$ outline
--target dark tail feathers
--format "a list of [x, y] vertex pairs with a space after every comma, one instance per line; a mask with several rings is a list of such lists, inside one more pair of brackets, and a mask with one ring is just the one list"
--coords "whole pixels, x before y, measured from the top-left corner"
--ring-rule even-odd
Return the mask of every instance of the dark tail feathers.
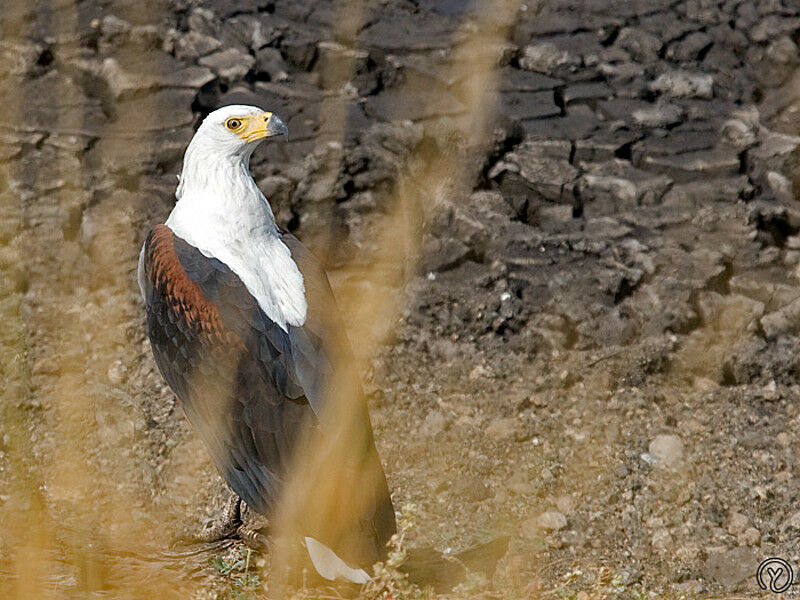
[[467, 571], [480, 573], [491, 579], [494, 573], [497, 563], [506, 553], [509, 541], [509, 536], [503, 536], [494, 539], [487, 543], [476, 546], [452, 557], [445, 556], [431, 548], [408, 549], [406, 560], [398, 569], [406, 574], [411, 582], [422, 587], [427, 586], [433, 587], [436, 592], [445, 592], [466, 580]]

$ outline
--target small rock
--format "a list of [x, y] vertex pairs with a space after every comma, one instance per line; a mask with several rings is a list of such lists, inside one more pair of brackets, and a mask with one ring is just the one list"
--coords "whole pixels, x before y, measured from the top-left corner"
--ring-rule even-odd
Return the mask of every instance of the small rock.
[[538, 408], [547, 407], [547, 400], [540, 394], [532, 394], [528, 399], [529, 404]]
[[671, 534], [667, 528], [662, 527], [654, 531], [651, 540], [651, 544], [656, 551], [663, 553], [673, 550], [673, 540]]
[[490, 368], [483, 365], [477, 365], [469, 372], [469, 379], [473, 381], [479, 379], [492, 377], [494, 373]]
[[286, 36], [281, 42], [280, 46], [281, 50], [291, 64], [303, 70], [307, 70], [311, 65], [317, 55], [317, 39], [311, 35], [295, 35], [291, 36]]
[[645, 108], [633, 111], [632, 116], [635, 122], [640, 125], [653, 128], [660, 127], [664, 127], [678, 123], [683, 119], [684, 112], [681, 107], [674, 104], [657, 104], [651, 108]]
[[554, 202], [571, 199], [573, 183], [580, 172], [569, 161], [569, 144], [565, 156], [560, 146], [551, 147], [543, 143], [531, 141], [525, 141], [504, 156], [502, 160], [495, 164], [488, 174], [491, 179], [499, 178], [501, 191], [505, 189], [512, 190], [526, 187]]
[[557, 498], [556, 505], [559, 511], [565, 515], [569, 516], [573, 514], [575, 510], [575, 499], [570, 496], [565, 495]]
[[432, 236], [427, 236], [423, 243], [423, 251], [422, 266], [425, 271], [436, 272], [443, 272], [454, 268], [458, 266], [469, 258], [471, 250], [468, 246], [459, 240], [448, 237], [444, 238]]
[[688, 36], [673, 44], [667, 49], [666, 56], [677, 61], [683, 61], [698, 60], [714, 42], [709, 35], [702, 31], [698, 31], [689, 34]]
[[232, 81], [244, 77], [255, 63], [255, 57], [232, 48], [219, 51], [203, 57], [199, 60], [199, 64], [208, 67], [214, 71], [222, 78]]
[[426, 437], [433, 437], [445, 430], [447, 425], [447, 418], [441, 411], [433, 410], [426, 417], [420, 428], [420, 433]]
[[738, 174], [740, 169], [740, 159], [735, 153], [713, 149], [682, 153], [677, 155], [649, 156], [643, 158], [640, 166], [650, 171], [661, 173], [679, 181], [685, 181], [695, 179], [699, 176], [710, 178], [725, 178], [732, 177]]
[[623, 480], [629, 474], [629, 470], [626, 465], [622, 463], [618, 463], [618, 464], [614, 466], [613, 470], [615, 475]]
[[585, 535], [582, 531], [570, 530], [563, 533], [561, 537], [561, 540], [563, 544], [569, 547], [575, 548], [579, 548], [585, 545], [587, 540]]
[[704, 392], [710, 392], [718, 389], [720, 384], [706, 377], [699, 376], [694, 378], [693, 384], [695, 388], [699, 391]]
[[180, 59], [188, 61], [193, 61], [214, 51], [221, 47], [221, 42], [213, 37], [194, 31], [190, 31], [179, 37], [175, 43], [175, 56]]
[[783, 175], [774, 171], [770, 171], [767, 175], [767, 181], [772, 191], [775, 193], [776, 197], [784, 201], [789, 202], [794, 199], [791, 182]]
[[782, 334], [793, 333], [797, 331], [800, 317], [800, 299], [797, 299], [776, 311], [767, 314], [761, 318], [761, 325], [765, 335], [769, 338]]
[[751, 29], [748, 34], [751, 39], [756, 42], [762, 42], [779, 37], [783, 34], [797, 29], [800, 24], [800, 19], [796, 18], [787, 18], [776, 14], [772, 14], [767, 16], [754, 26]]
[[744, 119], [733, 118], [724, 123], [721, 129], [721, 137], [724, 142], [735, 148], [746, 148], [755, 144], [758, 140], [756, 126]]
[[737, 537], [750, 527], [750, 520], [746, 515], [737, 512], [731, 514], [729, 518], [727, 529], [730, 534]]
[[679, 463], [683, 460], [684, 452], [684, 445], [680, 438], [674, 435], [662, 434], [653, 439], [650, 443], [648, 448], [649, 454], [658, 459], [658, 463], [667, 466], [673, 466]]
[[766, 52], [766, 56], [771, 60], [780, 64], [791, 64], [796, 63], [800, 54], [798, 47], [789, 37], [784, 36], [771, 43]]
[[759, 531], [754, 527], [748, 527], [741, 535], [737, 536], [737, 540], [740, 545], [747, 546], [754, 546], [758, 545], [761, 539], [761, 535]]
[[119, 385], [123, 383], [127, 380], [127, 368], [120, 360], [116, 360], [109, 366], [107, 374], [109, 380], [112, 385]]
[[651, 90], [667, 94], [674, 97], [685, 98], [694, 98], [711, 99], [713, 96], [713, 87], [714, 79], [712, 75], [697, 73], [690, 73], [682, 71], [673, 71], [661, 75], [654, 81], [649, 86]]
[[628, 51], [633, 58], [638, 62], [646, 62], [657, 59], [663, 43], [655, 36], [641, 29], [637, 28], [626, 27], [619, 31], [616, 41], [616, 45]]
[[675, 552], [675, 557], [680, 561], [684, 563], [694, 563], [701, 555], [701, 549], [696, 543], [690, 542], [678, 548]]
[[588, 165], [583, 176], [577, 182], [576, 191], [586, 206], [588, 212], [596, 214], [613, 214], [637, 206], [656, 203], [672, 185], [672, 181], [667, 177], [636, 169], [629, 163], [615, 159], [615, 160]]
[[555, 531], [563, 529], [567, 526], [567, 519], [561, 512], [555, 511], [549, 511], [543, 513], [537, 518], [536, 522], [540, 529], [551, 531]]
[[98, 74], [104, 79], [110, 92], [116, 100], [126, 96], [149, 89], [155, 86], [155, 82], [151, 77], [143, 76], [129, 72], [122, 67], [116, 59], [108, 57], [104, 59], [100, 66]]
[[284, 60], [280, 52], [277, 48], [265, 47], [258, 50], [256, 54], [256, 71], [262, 73], [267, 73], [272, 81], [279, 81], [286, 78], [290, 69]]
[[793, 514], [781, 524], [780, 528], [783, 532], [789, 529], [800, 529], [800, 511]]
[[695, 597], [705, 592], [705, 588], [702, 582], [695, 579], [694, 579], [676, 584], [673, 587], [678, 594], [682, 597]]
[[730, 592], [741, 588], [753, 577], [756, 572], [759, 563], [763, 558], [753, 549], [746, 547], [740, 547], [730, 550], [710, 553], [705, 564], [704, 574], [707, 579], [720, 585]]
[[527, 70], [546, 74], [551, 73], [561, 66], [571, 64], [575, 65], [579, 63], [579, 57], [573, 57], [567, 52], [560, 49], [551, 43], [542, 43], [526, 46], [519, 61], [521, 67]]

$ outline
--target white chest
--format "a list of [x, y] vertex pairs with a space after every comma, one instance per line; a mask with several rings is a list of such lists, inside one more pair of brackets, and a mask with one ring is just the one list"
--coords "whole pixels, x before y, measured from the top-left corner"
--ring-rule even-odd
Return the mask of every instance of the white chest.
[[263, 207], [255, 206], [248, 210], [243, 210], [240, 204], [234, 212], [205, 209], [203, 201], [193, 201], [184, 196], [176, 205], [166, 223], [176, 235], [197, 248], [206, 256], [216, 258], [225, 264], [237, 275], [268, 317], [286, 331], [287, 325], [300, 326], [306, 321], [307, 304], [303, 277], [287, 246], [281, 241], [265, 203]]

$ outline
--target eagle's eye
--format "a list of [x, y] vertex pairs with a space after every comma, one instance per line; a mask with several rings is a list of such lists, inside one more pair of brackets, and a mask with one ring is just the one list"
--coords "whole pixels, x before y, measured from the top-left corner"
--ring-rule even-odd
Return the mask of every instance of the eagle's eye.
[[228, 119], [225, 123], [226, 127], [231, 130], [234, 131], [240, 127], [242, 123], [243, 122], [239, 119], [235, 118], [230, 118], [232, 119]]

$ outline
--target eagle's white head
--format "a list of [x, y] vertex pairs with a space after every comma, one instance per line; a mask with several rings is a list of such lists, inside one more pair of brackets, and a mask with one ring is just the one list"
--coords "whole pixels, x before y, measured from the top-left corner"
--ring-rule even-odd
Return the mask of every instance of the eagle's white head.
[[214, 111], [205, 118], [192, 139], [189, 150], [199, 150], [205, 153], [211, 153], [215, 156], [242, 159], [248, 158], [261, 141], [268, 137], [283, 134], [288, 140], [288, 129], [286, 123], [277, 115], [254, 106], [244, 105], [228, 105]]
[[180, 182], [176, 195], [180, 199], [193, 187], [196, 195], [202, 195], [221, 184], [225, 187], [219, 191], [228, 196], [238, 196], [255, 187], [249, 172], [250, 157], [258, 145], [266, 138], [283, 134], [288, 140], [288, 126], [278, 115], [250, 105], [228, 105], [214, 111], [205, 118], [196, 132], [185, 152]]

